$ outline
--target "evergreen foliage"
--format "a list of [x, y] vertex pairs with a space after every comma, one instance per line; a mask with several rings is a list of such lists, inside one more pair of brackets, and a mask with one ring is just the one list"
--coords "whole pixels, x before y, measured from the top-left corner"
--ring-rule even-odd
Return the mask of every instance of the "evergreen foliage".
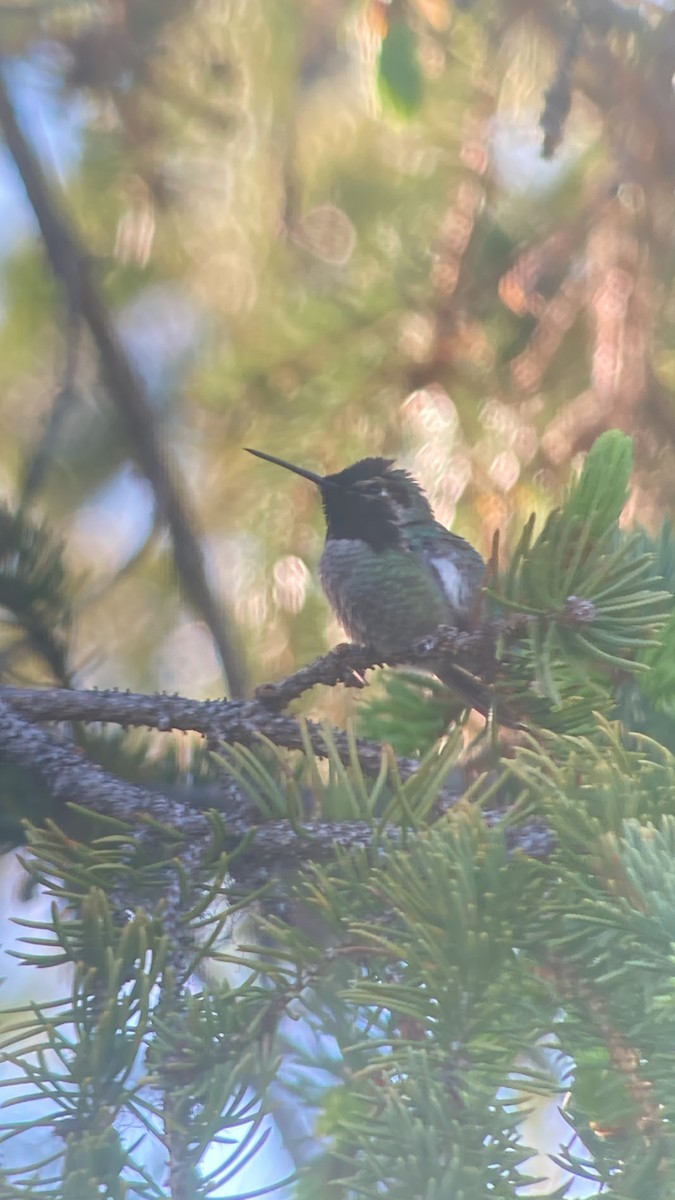
[[33, 522], [22, 512], [11, 512], [6, 505], [0, 504], [0, 635], [5, 653], [11, 650], [17, 659], [37, 655], [54, 679], [65, 684], [69, 683], [69, 671], [67, 663], [67, 639], [72, 617], [72, 600], [67, 573], [63, 561], [63, 549], [46, 525]]
[[[27, 966], [68, 973], [68, 992], [5, 1014], [1, 1040], [6, 1094], [0, 1197], [215, 1197], [236, 1192], [236, 1176], [266, 1142], [280, 1080], [298, 1104], [315, 1106], [321, 1149], [301, 1168], [291, 1194], [345, 1197], [513, 1197], [526, 1180], [540, 1193], [520, 1127], [533, 1104], [557, 1097], [561, 1086], [534, 1057], [534, 1046], [549, 1046], [574, 1064], [565, 1113], [572, 1139], [552, 1159], [612, 1197], [667, 1198], [675, 1184], [672, 1167], [672, 860], [675, 847], [675, 758], [667, 746], [590, 714], [595, 695], [607, 707], [628, 677], [649, 680], [659, 630], [667, 640], [673, 541], [666, 531], [655, 541], [618, 527], [630, 469], [629, 439], [614, 432], [597, 441], [567, 499], [534, 539], [529, 526], [506, 572], [491, 590], [500, 689], [512, 704], [532, 690], [550, 705], [514, 757], [499, 762], [449, 811], [442, 792], [461, 761], [460, 733], [448, 736], [448, 699], [433, 680], [405, 675], [372, 708], [393, 742], [431, 743], [416, 772], [402, 780], [393, 754], [383, 749], [379, 776], [365, 774], [352, 733], [347, 758], [325, 725], [326, 765], [317, 760], [307, 724], [300, 724], [304, 750], [291, 756], [267, 739], [254, 748], [230, 746], [209, 762], [196, 758], [194, 781], [230, 777], [255, 816], [248, 839], [233, 846], [227, 811], [209, 814], [203, 843], [149, 814], [139, 824], [69, 806], [67, 817], [29, 827], [25, 869], [52, 898], [51, 917], [23, 922], [21, 959]], [[307, 843], [308, 861], [245, 877], [257, 833], [282, 822]], [[108, 764], [142, 779], [151, 765], [152, 745], [119, 733], [101, 744]], [[312, 821], [369, 830], [367, 842], [312, 856]], [[562, 691], [568, 668], [588, 727], [584, 735], [559, 732], [566, 704], [543, 694], [546, 677]], [[533, 821], [544, 821], [555, 835], [556, 849], [541, 861], [510, 847]], [[36, 563], [17, 538], [15, 595], [29, 596]], [[66, 587], [55, 557], [48, 556], [42, 593]], [[288, 1017], [315, 1031], [318, 1042], [288, 1040]], [[179, 765], [169, 752], [157, 765], [165, 784]], [[38, 1156], [27, 1149], [35, 1127], [46, 1131]], [[569, 612], [572, 593], [582, 613], [583, 638]], [[611, 468], [611, 494], [598, 486]], [[445, 711], [444, 739], [433, 723]]]
[[[534, 519], [528, 520], [508, 564], [489, 590], [493, 618], [523, 617], [499, 631], [493, 681], [495, 709], [534, 726], [557, 732], [584, 733], [594, 727], [594, 710], [608, 712], [614, 709], [618, 672], [645, 675], [646, 695], [666, 706], [672, 661], [667, 642], [671, 619], [672, 535], [668, 524], [655, 542], [642, 532], [620, 529], [619, 520], [627, 498], [632, 461], [631, 440], [614, 429], [597, 439], [563, 505], [550, 513], [539, 536], [534, 535]], [[363, 726], [369, 735], [391, 740], [403, 754], [428, 747], [439, 734], [456, 704], [446, 690], [431, 681], [395, 676], [385, 682], [385, 699], [366, 703]]]
[[[117, 822], [99, 821], [98, 835], [85, 845], [65, 836], [54, 826], [32, 832], [28, 871], [54, 898], [50, 922], [28, 922], [22, 962], [40, 968], [70, 967], [70, 995], [6, 1015], [2, 1038], [3, 1061], [16, 1072], [2, 1081], [5, 1088], [19, 1091], [10, 1102], [19, 1117], [3, 1122], [2, 1143], [7, 1144], [38, 1127], [54, 1132], [41, 1148], [40, 1161], [18, 1166], [9, 1153], [0, 1172], [0, 1195], [83, 1197], [87, 1195], [160, 1197], [170, 1194], [210, 1197], [266, 1139], [260, 1093], [277, 1071], [272, 1045], [275, 1021], [294, 987], [251, 977], [239, 988], [222, 983], [195, 995], [179, 989], [171, 964], [170, 942], [181, 937], [180, 927], [167, 929], [162, 905], [171, 850], [156, 839], [151, 851], [131, 853], [135, 835]], [[213, 940], [233, 916], [233, 908], [210, 906], [223, 888], [225, 866], [211, 865], [201, 898], [184, 917], [199, 930], [205, 949], [195, 949], [188, 972], [197, 971]], [[205, 1174], [197, 1168], [212, 1144], [223, 1146], [217, 1168]], [[167, 1192], [152, 1175], [163, 1173], [172, 1159], [173, 1188], [184, 1192]], [[138, 905], [134, 914], [124, 913], [125, 898], [134, 895]]]

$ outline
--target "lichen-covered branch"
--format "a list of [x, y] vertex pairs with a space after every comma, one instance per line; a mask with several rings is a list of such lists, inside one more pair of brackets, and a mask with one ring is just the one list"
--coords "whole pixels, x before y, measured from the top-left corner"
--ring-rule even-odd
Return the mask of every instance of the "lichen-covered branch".
[[[120, 779], [83, 757], [81, 753], [62, 743], [19, 713], [6, 697], [17, 689], [4, 689], [0, 696], [0, 759], [36, 772], [45, 782], [56, 799], [77, 804], [135, 825], [144, 824], [149, 820], [175, 827], [186, 838], [204, 845], [211, 839], [211, 826], [206, 816], [183, 801]], [[292, 822], [287, 820], [260, 821], [249, 815], [242, 816], [242, 798], [234, 781], [223, 779], [223, 789], [232, 788], [232, 811], [238, 815], [226, 820], [226, 836], [233, 850], [247, 842], [243, 860], [254, 868], [273, 864], [298, 865], [303, 862], [327, 860], [334, 855], [335, 849], [368, 848], [376, 837], [370, 822], [357, 820]], [[553, 837], [538, 823], [509, 831], [509, 846], [546, 859], [553, 849]], [[397, 842], [401, 832], [393, 826], [378, 838]], [[501, 813], [487, 814], [490, 820], [499, 820]], [[122, 700], [133, 697], [112, 693]]]
[[[113, 723], [121, 726], [148, 727], [164, 732], [173, 730], [198, 732], [204, 736], [211, 748], [216, 749], [223, 743], [254, 744], [263, 736], [288, 749], [300, 750], [304, 748], [301, 729], [296, 719], [273, 711], [261, 700], [238, 701], [216, 700], [200, 701], [180, 696], [138, 694], [129, 692], [56, 689], [22, 689], [9, 687], [0, 689], [0, 696], [10, 703], [15, 710], [33, 721], [80, 721], [86, 723]], [[382, 758], [382, 746], [358, 738], [355, 743], [362, 767], [368, 774], [379, 771]], [[320, 726], [314, 722], [308, 722], [311, 744], [318, 755], [326, 755], [326, 744]], [[349, 739], [339, 731], [333, 731], [339, 753], [347, 762], [350, 755]], [[417, 769], [416, 761], [403, 759], [400, 764], [404, 774]]]

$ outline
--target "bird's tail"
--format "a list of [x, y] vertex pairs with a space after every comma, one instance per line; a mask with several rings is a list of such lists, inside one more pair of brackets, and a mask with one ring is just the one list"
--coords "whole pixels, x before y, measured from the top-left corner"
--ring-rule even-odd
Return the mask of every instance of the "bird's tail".
[[521, 728], [521, 723], [513, 718], [513, 714], [509, 714], [506, 705], [491, 687], [468, 671], [454, 663], [444, 660], [435, 671], [439, 679], [456, 693], [466, 707], [474, 709], [487, 719], [492, 718], [500, 724], [514, 728]]

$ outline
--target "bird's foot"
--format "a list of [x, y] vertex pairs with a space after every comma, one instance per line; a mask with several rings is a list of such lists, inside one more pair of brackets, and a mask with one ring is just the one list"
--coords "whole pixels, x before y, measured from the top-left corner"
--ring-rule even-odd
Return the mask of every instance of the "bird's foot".
[[[367, 682], [365, 678], [365, 668], [361, 671], [353, 662], [357, 648], [354, 643], [340, 643], [333, 649], [332, 654], [337, 661], [341, 676], [340, 681], [345, 687], [361, 689], [367, 687]], [[370, 647], [357, 647], [365, 651], [367, 659], [372, 656]]]

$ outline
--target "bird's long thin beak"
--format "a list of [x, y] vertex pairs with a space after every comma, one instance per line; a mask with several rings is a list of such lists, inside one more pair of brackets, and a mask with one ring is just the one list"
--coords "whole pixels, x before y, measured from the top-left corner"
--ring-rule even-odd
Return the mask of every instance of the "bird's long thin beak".
[[323, 487], [325, 483], [325, 477], [322, 476], [277, 457], [255, 449], [245, 448], [251, 454], [261, 459], [272, 463], [288, 470], [312, 482], [319, 487]]

